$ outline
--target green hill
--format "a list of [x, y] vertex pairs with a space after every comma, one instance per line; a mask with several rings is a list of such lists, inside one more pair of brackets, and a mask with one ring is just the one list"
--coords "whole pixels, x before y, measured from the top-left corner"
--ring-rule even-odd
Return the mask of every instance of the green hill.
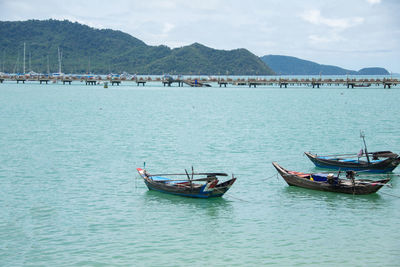
[[378, 67], [371, 67], [367, 68], [359, 69], [358, 74], [363, 75], [388, 75], [390, 74], [386, 69]]
[[166, 46], [150, 46], [138, 39], [120, 31], [105, 29], [95, 29], [81, 24], [68, 21], [48, 20], [30, 20], [13, 22], [5, 21], [0, 23], [0, 65], [5, 72], [22, 72], [23, 56], [23, 44], [26, 43], [26, 72], [31, 71], [46, 73], [49, 65], [50, 72], [58, 72], [58, 47], [62, 53], [62, 72], [67, 73], [83, 73], [87, 72], [100, 73], [119, 73], [124, 72], [142, 74], [193, 74], [212, 75], [229, 73], [231, 75], [269, 75], [275, 73], [256, 56], [245, 49], [239, 49], [228, 51], [212, 49], [196, 43], [186, 47], [171, 49]]
[[341, 68], [336, 66], [328, 65], [324, 65], [290, 56], [272, 55], [267, 55], [260, 58], [266, 64], [272, 68], [277, 74], [286, 75], [347, 75], [385, 75], [389, 74], [387, 70], [382, 68], [366, 68], [359, 71], [349, 70]]

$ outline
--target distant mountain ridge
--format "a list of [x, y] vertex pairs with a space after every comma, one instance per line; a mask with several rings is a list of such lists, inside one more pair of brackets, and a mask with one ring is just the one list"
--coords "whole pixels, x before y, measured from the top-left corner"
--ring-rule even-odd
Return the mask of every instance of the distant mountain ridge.
[[344, 69], [336, 66], [319, 64], [311, 61], [305, 60], [290, 56], [274, 55], [268, 55], [261, 57], [261, 60], [271, 68], [278, 74], [285, 75], [347, 75], [388, 75], [389, 73], [386, 69], [377, 67], [365, 68], [358, 71]]
[[58, 71], [58, 46], [62, 52], [62, 73], [82, 73], [89, 72], [106, 74], [111, 72], [118, 73], [125, 71], [129, 73], [146, 74], [162, 74], [167, 73], [171, 74], [222, 75], [270, 75], [274, 73], [260, 58], [245, 49], [237, 49], [228, 51], [213, 49], [197, 43], [179, 48], [172, 49], [166, 46], [149, 46], [142, 41], [124, 32], [107, 29], [99, 30], [75, 22], [54, 20], [30, 20], [26, 21], [0, 21], [0, 49], [4, 54], [0, 56], [1, 64], [6, 72], [22, 72], [23, 52], [23, 44], [26, 43], [26, 72], [32, 71], [46, 73], [48, 68], [53, 72]]

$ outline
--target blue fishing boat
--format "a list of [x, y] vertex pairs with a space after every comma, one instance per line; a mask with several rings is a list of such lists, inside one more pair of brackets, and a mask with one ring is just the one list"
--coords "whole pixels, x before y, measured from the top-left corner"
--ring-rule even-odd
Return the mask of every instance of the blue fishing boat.
[[314, 163], [316, 167], [333, 169], [340, 170], [351, 170], [368, 172], [377, 173], [384, 173], [391, 172], [399, 165], [400, 161], [399, 155], [394, 153], [390, 151], [380, 151], [378, 152], [373, 152], [366, 158], [357, 157], [357, 154], [344, 154], [340, 155], [338, 154], [334, 155], [320, 156], [309, 152], [305, 152], [305, 155]]
[[[185, 169], [185, 173], [173, 174], [150, 174], [145, 169], [137, 168], [139, 175], [143, 178], [145, 183], [149, 190], [153, 190], [165, 193], [196, 198], [204, 198], [221, 197], [227, 192], [236, 180], [236, 179], [232, 174], [232, 178], [224, 182], [219, 182], [218, 176], [229, 176], [225, 173], [194, 173], [193, 169], [191, 175]], [[171, 178], [166, 176], [174, 176], [176, 177], [183, 176], [186, 178]]]
[[316, 167], [333, 169], [342, 170], [351, 170], [368, 172], [379, 173], [384, 173], [393, 171], [400, 163], [400, 159], [399, 155], [390, 151], [386, 151], [368, 152], [367, 147], [365, 141], [365, 137], [363, 133], [361, 133], [360, 136], [363, 140], [364, 144], [364, 149], [361, 149], [359, 153], [347, 154], [339, 154], [321, 155], [313, 154], [309, 152], [305, 152], [305, 155], [314, 163]]

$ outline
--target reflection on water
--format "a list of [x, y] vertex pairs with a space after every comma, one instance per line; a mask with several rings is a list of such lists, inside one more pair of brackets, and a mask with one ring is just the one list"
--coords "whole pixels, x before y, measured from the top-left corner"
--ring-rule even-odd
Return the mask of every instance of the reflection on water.
[[222, 212], [225, 215], [231, 213], [233, 208], [231, 202], [232, 201], [227, 200], [222, 197], [205, 199], [197, 198], [191, 198], [174, 195], [158, 192], [159, 191], [147, 190], [143, 195], [143, 203], [146, 207], [163, 206], [168, 206], [173, 205], [179, 209], [196, 210], [200, 210], [206, 215], [212, 217], [217, 217], [221, 215]]
[[378, 208], [387, 204], [387, 200], [379, 195], [380, 192], [367, 195], [357, 195], [338, 193], [321, 191], [297, 187], [295, 186], [287, 186], [282, 190], [284, 194], [286, 194], [291, 203], [295, 203], [299, 201], [308, 201], [311, 203], [318, 203], [318, 205], [325, 204], [326, 208], [333, 209], [340, 209], [344, 208], [355, 209], [373, 209]]

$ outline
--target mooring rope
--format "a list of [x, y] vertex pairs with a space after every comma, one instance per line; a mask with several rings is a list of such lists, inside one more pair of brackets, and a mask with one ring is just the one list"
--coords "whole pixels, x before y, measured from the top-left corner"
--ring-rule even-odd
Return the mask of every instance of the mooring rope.
[[249, 203], [250, 201], [245, 200], [231, 195], [231, 194], [226, 193], [228, 192], [222, 193], [224, 192], [216, 188], [213, 190], [224, 194], [225, 195], [229, 196], [230, 197], [244, 202], [248, 202]]
[[398, 198], [400, 198], [400, 196], [391, 194], [384, 192], [381, 191], [380, 193], [383, 194]]
[[279, 180], [278, 173], [274, 174], [273, 175], [268, 177], [264, 179], [261, 180], [265, 181], [275, 177], [278, 179], [276, 180]]
[[244, 202], [250, 203], [251, 202], [237, 197], [232, 196], [231, 194], [226, 193], [224, 194], [230, 197], [238, 200]]

